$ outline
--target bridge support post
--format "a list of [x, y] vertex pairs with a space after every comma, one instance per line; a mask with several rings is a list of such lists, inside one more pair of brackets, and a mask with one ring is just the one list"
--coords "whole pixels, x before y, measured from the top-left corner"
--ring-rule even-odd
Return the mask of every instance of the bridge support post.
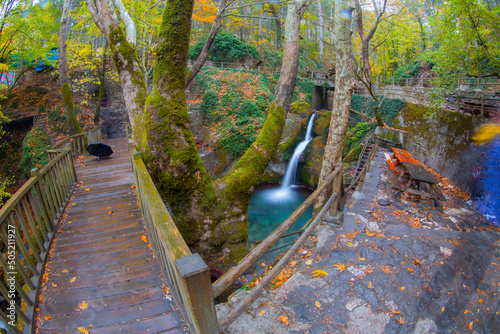
[[195, 333], [205, 334], [220, 333], [216, 314], [212, 287], [209, 268], [197, 253], [176, 259], [175, 263], [178, 271], [182, 276], [184, 283], [185, 290], [181, 289], [183, 303], [190, 305], [185, 308], [186, 312], [192, 313], [187, 316], [185, 320], [190, 321], [189, 326], [191, 330]]

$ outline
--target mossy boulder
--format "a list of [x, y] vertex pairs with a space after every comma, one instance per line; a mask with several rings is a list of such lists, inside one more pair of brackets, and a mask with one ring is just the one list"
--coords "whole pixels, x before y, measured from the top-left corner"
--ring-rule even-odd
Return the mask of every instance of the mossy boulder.
[[290, 108], [289, 113], [294, 114], [300, 115], [302, 119], [309, 119], [309, 117], [313, 114], [314, 110], [312, 109], [311, 105], [305, 102], [299, 101], [296, 102], [290, 105]]
[[312, 139], [308, 145], [301, 158], [299, 162], [299, 168], [298, 183], [305, 186], [316, 188], [319, 182], [319, 180], [322, 164], [326, 143], [326, 138], [319, 136]]
[[[440, 110], [434, 111], [427, 107], [410, 103], [407, 103], [398, 116], [395, 126], [405, 130], [403, 146], [417, 159], [435, 170], [452, 181], [457, 185], [467, 191], [472, 191], [474, 187], [473, 173], [475, 169], [481, 166], [480, 154], [475, 153], [479, 149], [472, 144], [471, 137], [485, 121], [481, 118], [452, 111]], [[435, 115], [429, 118], [429, 114]]]
[[315, 122], [312, 129], [313, 137], [320, 136], [326, 138], [328, 138], [329, 130], [332, 114], [332, 110], [321, 110], [317, 112], [316, 122], [315, 120]]

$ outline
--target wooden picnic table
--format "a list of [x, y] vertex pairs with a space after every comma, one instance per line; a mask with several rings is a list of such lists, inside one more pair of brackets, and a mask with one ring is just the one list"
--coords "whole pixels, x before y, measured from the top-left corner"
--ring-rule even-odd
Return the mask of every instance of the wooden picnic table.
[[[426, 169], [424, 164], [415, 159], [408, 151], [401, 149], [393, 148], [394, 153], [387, 162], [392, 173], [391, 182], [392, 187], [399, 190], [395, 197], [396, 197], [403, 192], [407, 192], [431, 199], [436, 206], [438, 200], [446, 201], [445, 197], [438, 185], [438, 182], [434, 176]], [[421, 186], [425, 184], [428, 184], [428, 191]]]

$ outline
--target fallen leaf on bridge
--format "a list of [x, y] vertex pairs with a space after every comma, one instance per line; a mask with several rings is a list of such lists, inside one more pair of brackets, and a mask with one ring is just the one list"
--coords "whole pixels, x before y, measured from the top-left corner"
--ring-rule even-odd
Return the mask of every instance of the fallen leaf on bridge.
[[135, 189], [136, 187], [136, 185], [134, 184], [132, 185], [131, 185], [130, 189]]
[[85, 191], [87, 192], [92, 190], [92, 187], [88, 187], [90, 188], [86, 188]]
[[397, 318], [398, 323], [401, 324], [405, 324], [406, 322], [404, 318], [402, 317], [398, 317], [400, 318]]
[[415, 259], [412, 261], [414, 265], [420, 265], [418, 266], [422, 265], [422, 263], [419, 259]]
[[298, 261], [294, 261], [296, 260], [292, 261], [288, 264], [292, 267], [293, 267], [297, 265], [298, 263]]
[[70, 283], [74, 282], [76, 279], [76, 277], [74, 277], [70, 279]]
[[141, 235], [141, 240], [144, 242], [148, 242], [148, 240], [146, 236], [145, 235]]
[[84, 327], [77, 327], [77, 329], [80, 333], [84, 334], [88, 334], [90, 333], [89, 330]]
[[88, 303], [87, 303], [84, 301], [82, 301], [78, 306], [80, 310], [86, 310], [88, 307]]
[[315, 305], [317, 308], [321, 308], [321, 304], [318, 300], [317, 302], [316, 300]]
[[108, 214], [112, 214], [113, 212], [114, 211], [109, 211]]

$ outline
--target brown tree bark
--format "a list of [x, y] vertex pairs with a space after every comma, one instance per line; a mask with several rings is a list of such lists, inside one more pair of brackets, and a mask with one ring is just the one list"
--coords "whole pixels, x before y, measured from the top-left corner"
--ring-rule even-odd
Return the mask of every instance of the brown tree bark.
[[83, 131], [77, 120], [71, 93], [71, 89], [69, 83], [67, 71], [67, 57], [66, 46], [68, 18], [71, 0], [64, 0], [61, 18], [59, 34], [59, 76], [63, 101], [63, 105], [65, 113], [67, 128], [70, 134], [82, 133]]
[[[335, 14], [336, 50], [336, 65], [335, 92], [333, 104], [333, 110], [328, 137], [322, 164], [322, 169], [320, 175], [319, 184], [322, 184], [327, 176], [334, 170], [337, 163], [342, 161], [342, 155], [347, 129], [350, 110], [352, 93], [354, 85], [354, 76], [352, 68], [352, 39], [351, 20], [346, 21], [340, 17], [341, 10], [348, 7], [349, 0], [335, 1]], [[316, 210], [322, 207], [331, 193], [330, 192], [319, 197], [315, 205]]]

